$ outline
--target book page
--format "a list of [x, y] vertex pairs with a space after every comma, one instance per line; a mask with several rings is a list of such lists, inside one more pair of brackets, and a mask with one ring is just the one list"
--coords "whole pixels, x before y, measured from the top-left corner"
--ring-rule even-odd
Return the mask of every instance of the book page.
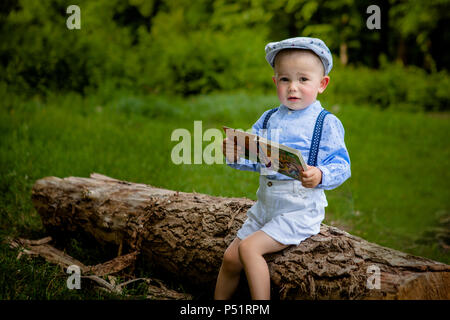
[[307, 169], [306, 164], [299, 150], [294, 149], [288, 147], [281, 144], [275, 143], [265, 139], [259, 139], [260, 157], [264, 154], [264, 155], [269, 161], [270, 166], [267, 167], [271, 169], [298, 180], [301, 180], [301, 172]]

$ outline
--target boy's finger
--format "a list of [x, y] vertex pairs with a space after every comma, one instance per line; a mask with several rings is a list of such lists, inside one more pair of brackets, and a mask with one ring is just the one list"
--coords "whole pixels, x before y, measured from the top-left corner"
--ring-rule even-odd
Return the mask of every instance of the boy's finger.
[[302, 182], [302, 185], [305, 187], [310, 187], [310, 184], [306, 182]]
[[222, 141], [225, 143], [234, 144], [234, 141], [230, 139], [227, 137]]
[[303, 176], [307, 178], [311, 177], [313, 174], [313, 172], [309, 170], [305, 171], [303, 171]]
[[224, 140], [223, 144], [223, 148], [227, 149], [228, 150], [233, 150], [234, 148], [233, 149], [233, 145], [232, 141], [228, 140]]

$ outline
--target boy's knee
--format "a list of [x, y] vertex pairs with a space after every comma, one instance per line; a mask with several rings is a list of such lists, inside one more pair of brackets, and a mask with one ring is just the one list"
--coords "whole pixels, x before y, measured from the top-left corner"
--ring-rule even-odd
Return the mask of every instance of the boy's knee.
[[223, 258], [223, 263], [226, 268], [232, 271], [240, 271], [242, 266], [241, 265], [239, 255], [237, 251], [230, 248], [228, 248], [225, 252]]
[[254, 253], [254, 249], [252, 241], [247, 240], [249, 239], [243, 239], [239, 244], [238, 250], [239, 256], [241, 262], [245, 260], [247, 257], [253, 253]]

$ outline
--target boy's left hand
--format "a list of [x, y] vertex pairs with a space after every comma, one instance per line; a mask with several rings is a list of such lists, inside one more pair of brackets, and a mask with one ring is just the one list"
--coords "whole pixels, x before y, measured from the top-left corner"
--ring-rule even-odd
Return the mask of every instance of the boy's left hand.
[[303, 186], [309, 188], [313, 188], [317, 186], [321, 182], [322, 178], [322, 173], [320, 169], [316, 167], [307, 165], [307, 170], [302, 172], [301, 175], [301, 181]]

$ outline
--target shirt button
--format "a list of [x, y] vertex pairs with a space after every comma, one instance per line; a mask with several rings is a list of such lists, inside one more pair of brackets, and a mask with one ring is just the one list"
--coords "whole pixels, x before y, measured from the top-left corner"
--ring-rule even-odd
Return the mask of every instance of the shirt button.
[[272, 186], [272, 182], [270, 181], [266, 184], [270, 187]]
[[290, 111], [288, 111], [289, 116], [291, 114], [293, 113]]

